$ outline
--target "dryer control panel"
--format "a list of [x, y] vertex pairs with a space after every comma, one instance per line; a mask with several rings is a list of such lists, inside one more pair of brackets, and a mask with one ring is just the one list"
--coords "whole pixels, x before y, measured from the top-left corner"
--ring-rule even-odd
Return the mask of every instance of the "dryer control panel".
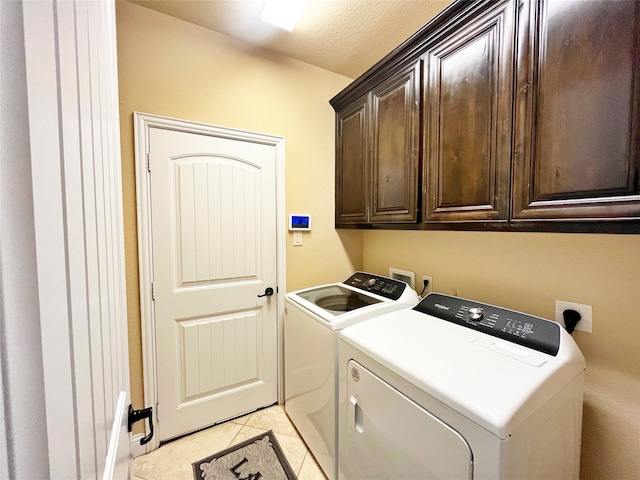
[[560, 342], [560, 326], [554, 322], [526, 314], [466, 299], [435, 293], [429, 293], [419, 304], [415, 306], [414, 310], [469, 328], [545, 353], [555, 356], [559, 350]]
[[398, 300], [408, 285], [401, 281], [368, 273], [361, 272], [357, 272], [342, 283], [350, 286], [388, 298], [392, 300]]

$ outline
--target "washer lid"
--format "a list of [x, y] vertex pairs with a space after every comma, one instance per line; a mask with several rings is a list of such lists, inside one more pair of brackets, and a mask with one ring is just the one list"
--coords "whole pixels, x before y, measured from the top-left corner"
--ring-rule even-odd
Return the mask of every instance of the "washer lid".
[[382, 302], [382, 299], [347, 288], [339, 284], [326, 286], [318, 287], [302, 291], [297, 293], [298, 297], [303, 299], [334, 315], [338, 315]]
[[562, 328], [559, 349], [555, 356], [494, 337], [480, 331], [445, 321], [412, 308], [386, 314], [344, 329], [340, 338], [384, 366], [500, 438], [505, 438], [521, 423], [585, 370], [584, 358], [572, 338]]
[[401, 281], [365, 272], [356, 272], [342, 283], [328, 284], [292, 292], [286, 295], [287, 299], [312, 313], [325, 324], [335, 330], [341, 329], [354, 323], [370, 317], [409, 306], [415, 306], [419, 301], [418, 294], [405, 283]]
[[[335, 284], [302, 291], [288, 293], [285, 300], [300, 309], [312, 319], [332, 330], [337, 331], [364, 320], [395, 310], [413, 307], [419, 299], [413, 289], [408, 289], [399, 300], [394, 301], [356, 290], [341, 284]], [[342, 312], [326, 308], [342, 302], [362, 305], [361, 307]], [[342, 300], [335, 298], [343, 289], [349, 291]], [[352, 294], [357, 295], [358, 299], [350, 299]], [[309, 300], [305, 299], [302, 295], [309, 296]]]

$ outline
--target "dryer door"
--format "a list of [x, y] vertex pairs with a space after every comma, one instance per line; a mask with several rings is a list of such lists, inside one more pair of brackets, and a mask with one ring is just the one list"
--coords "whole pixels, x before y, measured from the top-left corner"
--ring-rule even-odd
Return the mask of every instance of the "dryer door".
[[348, 382], [346, 442], [340, 445], [340, 479], [413, 479], [446, 480], [470, 480], [473, 474], [472, 452], [464, 438], [457, 432], [352, 359], [348, 364]]

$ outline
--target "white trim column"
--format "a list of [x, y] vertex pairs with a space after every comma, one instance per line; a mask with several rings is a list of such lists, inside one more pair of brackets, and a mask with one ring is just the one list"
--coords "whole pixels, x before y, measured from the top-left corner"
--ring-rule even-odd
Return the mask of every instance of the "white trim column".
[[[2, 475], [11, 478], [98, 478], [105, 470], [120, 479], [129, 476], [130, 444], [125, 415], [129, 392], [117, 84], [114, 0], [87, 2], [82, 0], [0, 1], [2, 20], [2, 138], [0, 161], [0, 213], [2, 217], [0, 257], [2, 275], [0, 340], [3, 432], [0, 438]], [[113, 445], [112, 464], [106, 465], [108, 444]]]
[[24, 50], [23, 3], [15, 1], [0, 1], [0, 284], [0, 415], [0, 479], [29, 478], [49, 479], [47, 438], [45, 423], [45, 400], [35, 248], [35, 234], [32, 193], [26, 72]]

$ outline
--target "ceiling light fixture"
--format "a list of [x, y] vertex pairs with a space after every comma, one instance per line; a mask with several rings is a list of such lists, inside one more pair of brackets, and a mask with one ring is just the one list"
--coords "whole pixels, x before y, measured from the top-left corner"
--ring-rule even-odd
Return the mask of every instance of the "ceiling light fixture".
[[262, 20], [285, 30], [291, 32], [307, 6], [308, 0], [266, 0], [262, 16]]

